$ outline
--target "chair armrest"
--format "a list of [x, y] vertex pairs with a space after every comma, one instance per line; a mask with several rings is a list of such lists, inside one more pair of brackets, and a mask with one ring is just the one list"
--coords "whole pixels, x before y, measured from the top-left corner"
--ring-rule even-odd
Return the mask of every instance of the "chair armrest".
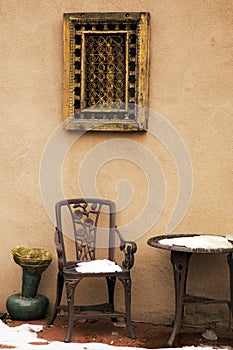
[[118, 227], [115, 227], [115, 231], [117, 234], [120, 240], [120, 250], [124, 252], [125, 258], [123, 262], [122, 263], [123, 268], [129, 270], [133, 267], [134, 263], [134, 254], [135, 254], [137, 250], [137, 246], [135, 242], [126, 240], [124, 239], [117, 228]]
[[54, 237], [54, 241], [55, 243], [58, 256], [58, 257], [62, 256], [63, 253], [63, 249], [62, 244], [60, 240], [60, 237], [61, 233], [58, 228], [56, 228]]
[[62, 232], [56, 227], [54, 238], [54, 241], [56, 246], [58, 261], [58, 265], [59, 271], [62, 271], [66, 263], [64, 247], [62, 235]]

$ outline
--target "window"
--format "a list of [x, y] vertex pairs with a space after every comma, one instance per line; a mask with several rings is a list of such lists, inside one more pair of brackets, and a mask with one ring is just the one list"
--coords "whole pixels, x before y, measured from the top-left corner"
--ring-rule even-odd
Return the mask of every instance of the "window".
[[149, 13], [73, 13], [64, 15], [64, 126], [66, 130], [96, 130], [119, 131], [146, 131], [148, 119], [147, 111], [148, 103], [149, 40]]

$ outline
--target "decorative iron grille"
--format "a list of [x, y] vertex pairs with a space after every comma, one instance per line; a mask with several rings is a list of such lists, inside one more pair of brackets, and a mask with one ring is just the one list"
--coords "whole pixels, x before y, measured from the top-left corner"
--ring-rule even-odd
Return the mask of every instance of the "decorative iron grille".
[[70, 130], [112, 130], [127, 131], [146, 130], [148, 117], [147, 113], [148, 101], [149, 31], [149, 13], [82, 13], [74, 14], [64, 14], [64, 109], [65, 129]]

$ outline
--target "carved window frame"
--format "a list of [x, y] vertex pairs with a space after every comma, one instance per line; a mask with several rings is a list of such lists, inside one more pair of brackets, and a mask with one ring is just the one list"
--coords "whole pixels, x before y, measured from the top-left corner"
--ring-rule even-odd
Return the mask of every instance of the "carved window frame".
[[93, 130], [116, 131], [143, 131], [147, 129], [148, 123], [148, 101], [149, 67], [149, 13], [70, 13], [64, 14], [64, 129], [69, 130]]

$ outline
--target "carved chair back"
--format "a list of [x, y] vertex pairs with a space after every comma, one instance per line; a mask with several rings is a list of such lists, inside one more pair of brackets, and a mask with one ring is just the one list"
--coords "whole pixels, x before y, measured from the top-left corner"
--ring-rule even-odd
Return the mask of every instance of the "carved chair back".
[[[59, 270], [62, 271], [63, 267], [72, 262], [67, 261], [64, 239], [64, 234], [75, 241], [75, 260], [81, 261], [94, 260], [96, 259], [96, 251], [98, 238], [98, 234], [102, 234], [106, 236], [106, 230], [108, 238], [100, 244], [107, 246], [107, 259], [114, 261], [115, 234], [119, 234], [116, 229], [115, 224], [115, 216], [116, 208], [114, 202], [107, 200], [89, 198], [91, 199], [84, 199], [81, 198], [77, 199], [69, 199], [58, 202], [55, 207], [56, 213], [57, 226], [55, 236], [55, 241], [57, 249], [58, 257]], [[99, 227], [100, 222], [100, 218], [104, 217], [104, 222], [105, 227]]]

